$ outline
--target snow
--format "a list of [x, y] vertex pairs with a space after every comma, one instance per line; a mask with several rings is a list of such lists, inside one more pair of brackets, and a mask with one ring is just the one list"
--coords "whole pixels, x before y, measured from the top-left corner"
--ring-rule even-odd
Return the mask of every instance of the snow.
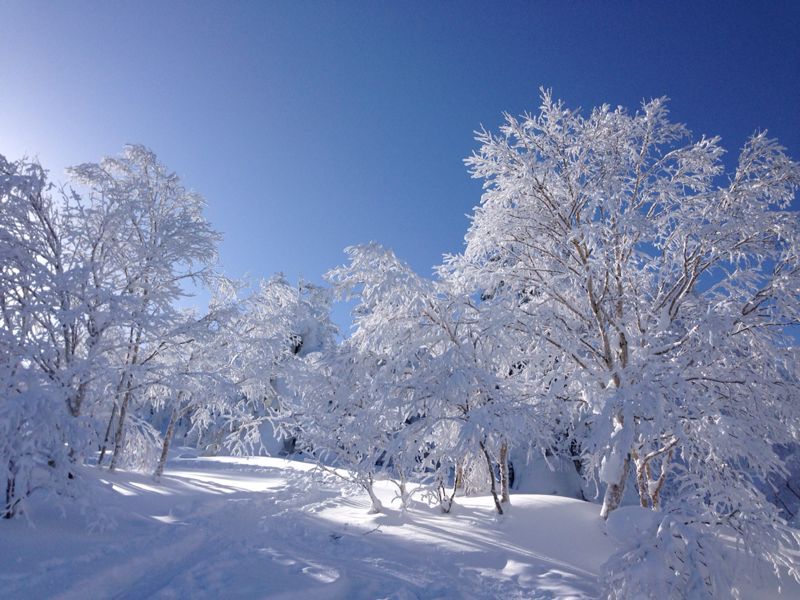
[[[365, 494], [315, 470], [311, 464], [266, 457], [236, 458], [173, 458], [158, 484], [145, 474], [88, 470], [83, 476], [95, 479], [95, 502], [114, 525], [89, 531], [86, 518], [69, 506], [65, 516], [45, 497], [37, 497], [29, 504], [28, 517], [0, 523], [0, 586], [4, 598], [175, 598], [179, 597], [274, 598], [584, 598], [596, 595], [599, 566], [613, 550], [595, 505], [568, 498], [524, 494], [512, 496], [513, 508], [504, 516], [495, 515], [491, 497], [459, 498], [451, 515], [417, 500], [406, 514], [392, 507], [382, 514], [368, 514], [370, 503]], [[391, 507], [395, 489], [389, 482], [377, 482], [375, 489], [385, 506]]]
[[[364, 492], [311, 464], [269, 457], [199, 457], [176, 451], [158, 483], [149, 475], [87, 468], [83, 474], [93, 491], [94, 509], [81, 511], [72, 503], [56, 509], [51, 497], [33, 496], [25, 517], [0, 523], [0, 587], [3, 598], [202, 598], [405, 599], [420, 598], [591, 598], [599, 596], [598, 576], [604, 563], [616, 550], [644, 532], [658, 516], [635, 506], [617, 509], [606, 524], [599, 517], [599, 506], [566, 497], [516, 493], [505, 515], [496, 515], [491, 497], [460, 497], [449, 515], [425, 503], [417, 493], [409, 511], [400, 511], [395, 486], [386, 481], [376, 481], [375, 490], [387, 511], [369, 515], [370, 501]], [[746, 598], [776, 598], [777, 588], [768, 585], [764, 589], [743, 591]], [[800, 597], [800, 587], [791, 582], [783, 597]]]

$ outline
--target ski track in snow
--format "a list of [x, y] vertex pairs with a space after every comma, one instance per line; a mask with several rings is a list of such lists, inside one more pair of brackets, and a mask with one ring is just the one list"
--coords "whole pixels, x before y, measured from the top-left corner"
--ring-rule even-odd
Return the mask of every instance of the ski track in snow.
[[591, 598], [597, 594], [597, 571], [614, 547], [603, 531], [596, 506], [574, 500], [544, 496], [514, 495], [507, 516], [494, 515], [491, 498], [461, 498], [450, 516], [419, 502], [407, 515], [392, 504], [393, 490], [387, 482], [376, 485], [387, 512], [369, 516], [366, 496], [329, 478], [325, 480], [310, 465], [271, 458], [174, 459], [159, 484], [143, 474], [90, 471], [90, 476], [100, 477], [94, 502], [116, 521], [116, 527], [97, 532], [86, 531], [86, 517], [70, 513], [65, 520], [44, 501], [31, 504], [32, 526], [23, 519], [5, 524], [0, 541], [0, 587], [3, 598], [55, 598], [63, 600], [94, 598], [251, 598], [356, 599], [389, 598], [398, 600], [440, 598]]

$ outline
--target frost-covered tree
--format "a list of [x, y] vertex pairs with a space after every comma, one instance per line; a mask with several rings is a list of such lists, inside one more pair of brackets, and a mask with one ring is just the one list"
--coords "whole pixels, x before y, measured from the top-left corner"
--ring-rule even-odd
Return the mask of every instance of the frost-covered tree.
[[[191, 322], [173, 307], [185, 281], [207, 275], [218, 237], [201, 215], [202, 199], [182, 187], [176, 176], [168, 173], [151, 152], [139, 146], [129, 146], [121, 158], [75, 167], [71, 172], [80, 190], [56, 190], [47, 183], [44, 170], [33, 162], [0, 160], [0, 306], [2, 317], [0, 332], [3, 394], [2, 411], [4, 480], [6, 489], [5, 515], [10, 516], [30, 492], [40, 488], [64, 493], [79, 476], [79, 466], [103, 434], [98, 419], [113, 413], [108, 430], [116, 423], [115, 462], [122, 451], [125, 416], [132, 403], [147, 403], [152, 387], [170, 381], [167, 364], [160, 356], [186, 341]], [[155, 440], [159, 436], [148, 422], [136, 415], [135, 427]]]
[[[414, 368], [425, 342], [417, 337], [407, 313], [424, 300], [427, 285], [388, 251], [375, 244], [347, 249], [351, 264], [333, 270], [326, 275], [338, 297], [359, 300], [353, 311], [356, 331], [334, 351], [310, 357], [293, 374], [290, 383], [297, 395], [286, 416], [297, 424], [303, 449], [325, 464], [346, 467], [349, 477], [365, 489], [372, 499], [372, 511], [379, 511], [383, 508], [371, 488], [378, 472], [390, 473], [396, 483], [403, 506], [407, 507], [410, 496], [407, 484], [418, 463], [420, 452], [426, 445], [424, 433], [419, 431], [421, 413], [409, 385], [397, 386]], [[408, 432], [415, 430], [412, 440]]]
[[380, 512], [384, 508], [374, 492], [373, 485], [392, 435], [398, 428], [398, 415], [387, 412], [384, 405], [375, 403], [370, 384], [370, 375], [380, 367], [379, 360], [356, 360], [347, 347], [340, 347], [324, 354], [316, 353], [307, 356], [301, 363], [297, 363], [287, 372], [292, 393], [276, 418], [281, 427], [291, 427], [297, 436], [297, 449], [315, 458], [323, 468], [344, 469], [332, 472], [362, 487], [371, 499], [371, 512]]
[[107, 432], [114, 431], [111, 470], [116, 467], [123, 451], [129, 408], [135, 397], [151, 383], [149, 368], [158, 364], [156, 357], [172, 345], [179, 342], [187, 321], [175, 307], [175, 301], [186, 294], [183, 286], [202, 280], [209, 275], [216, 256], [216, 247], [219, 237], [202, 214], [205, 202], [200, 195], [185, 188], [176, 174], [169, 172], [152, 151], [142, 146], [130, 145], [125, 147], [121, 156], [74, 167], [68, 171], [91, 205], [112, 208], [115, 215], [113, 241], [119, 260], [120, 289], [116, 290], [117, 301], [124, 314], [122, 322], [116, 323], [126, 340], [120, 351], [120, 367]]
[[31, 491], [43, 487], [64, 493], [76, 476], [76, 464], [80, 463], [93, 437], [91, 420], [84, 417], [86, 400], [103, 392], [108, 381], [108, 362], [115, 342], [103, 337], [112, 312], [106, 280], [98, 274], [107, 266], [97, 249], [108, 241], [101, 230], [94, 228], [76, 197], [58, 192], [47, 183], [46, 172], [37, 164], [24, 160], [12, 163], [0, 156], [0, 344], [4, 392], [2, 401], [4, 450], [2, 462], [8, 466], [6, 477], [6, 516], [10, 516]]
[[694, 139], [684, 125], [670, 123], [664, 98], [646, 102], [636, 114], [602, 105], [586, 116], [567, 108], [544, 91], [540, 113], [507, 118], [499, 133], [479, 132], [480, 150], [466, 160], [474, 177], [484, 179], [485, 192], [473, 215], [464, 254], [450, 258], [445, 271], [469, 291], [518, 299], [513, 310], [519, 327], [529, 337], [523, 356], [554, 384], [541, 392], [574, 407], [588, 434], [581, 442], [585, 466], [606, 485], [601, 514], [606, 518], [620, 503], [630, 474], [643, 507], [681, 512], [684, 523], [718, 523], [743, 536], [749, 549], [777, 567], [791, 562], [781, 543], [796, 545], [795, 537], [763, 495], [761, 484], [784, 469], [774, 445], [797, 440], [797, 356], [786, 328], [799, 322], [800, 268], [797, 214], [789, 208], [800, 180], [800, 170], [777, 143], [759, 132], [743, 146], [735, 172], [725, 174], [718, 138]]
[[458, 488], [474, 456], [486, 477], [484, 492], [493, 491], [499, 513], [508, 498], [508, 449], [513, 442], [523, 446], [546, 437], [548, 428], [536, 426], [547, 419], [533, 420], [539, 409], [525, 392], [526, 377], [512, 375], [516, 332], [499, 321], [504, 313], [490, 310], [490, 304], [479, 306], [468, 297], [453, 293], [446, 283], [421, 278], [390, 251], [375, 244], [348, 248], [350, 264], [330, 271], [327, 277], [340, 297], [358, 299], [354, 312], [355, 332], [334, 352], [315, 361], [299, 382], [306, 404], [296, 407], [294, 414], [308, 415], [302, 424], [310, 448], [319, 456], [347, 466], [369, 493], [377, 470], [396, 481], [404, 508], [409, 500], [407, 481], [427, 484], [439, 497], [443, 508], [448, 511], [454, 494], [445, 491], [448, 485]]
[[83, 224], [79, 210], [70, 197], [54, 198], [52, 186], [47, 184], [44, 170], [38, 164], [25, 162], [9, 163], [2, 159], [3, 186], [2, 245], [3, 270], [2, 274], [3, 292], [2, 303], [5, 333], [22, 344], [15, 357], [25, 356], [50, 380], [61, 395], [68, 411], [73, 416], [80, 416], [88, 380], [87, 372], [92, 370], [91, 360], [93, 353], [81, 353], [88, 338], [92, 347], [98, 342], [86, 332], [92, 322], [90, 276], [84, 244], [99, 242]]
[[[183, 339], [167, 348], [157, 359], [164, 377], [149, 388], [150, 403], [157, 409], [163, 409], [168, 416], [161, 440], [161, 451], [154, 473], [156, 479], [163, 474], [172, 441], [179, 423], [184, 419], [190, 423], [187, 433], [199, 440], [217, 415], [225, 415], [235, 403], [240, 393], [232, 366], [233, 356], [227, 347], [230, 343], [231, 326], [238, 316], [238, 307], [234, 298], [222, 298], [218, 292], [210, 303], [208, 313], [188, 325], [183, 334]], [[218, 287], [228, 287], [223, 279]]]
[[244, 285], [229, 285], [212, 303], [212, 311], [219, 310], [218, 304], [229, 304], [227, 319], [220, 321], [212, 353], [236, 391], [234, 397], [229, 398], [224, 408], [194, 413], [193, 419], [199, 429], [208, 429], [212, 438], [202, 444], [210, 451], [225, 449], [236, 453], [261, 452], [275, 453], [292, 451], [294, 437], [298, 432], [293, 423], [275, 418], [293, 392], [286, 387], [285, 370], [308, 354], [332, 349], [337, 331], [330, 319], [330, 293], [321, 287], [305, 282], [293, 285], [280, 274], [261, 282], [247, 294]]
[[[63, 436], [58, 427], [68, 421], [66, 406], [70, 394], [61, 392], [63, 379], [55, 357], [62, 342], [71, 339], [68, 320], [65, 329], [52, 328], [53, 321], [47, 318], [61, 303], [50, 291], [55, 275], [51, 258], [59, 256], [60, 233], [56, 229], [55, 214], [45, 171], [37, 164], [24, 160], [12, 163], [0, 154], [0, 320], [0, 470], [0, 480], [3, 495], [2, 516], [9, 518], [15, 515], [26, 496], [43, 483], [61, 490], [68, 479], [63, 465], [69, 462]], [[55, 367], [47, 373], [38, 367], [42, 364]]]

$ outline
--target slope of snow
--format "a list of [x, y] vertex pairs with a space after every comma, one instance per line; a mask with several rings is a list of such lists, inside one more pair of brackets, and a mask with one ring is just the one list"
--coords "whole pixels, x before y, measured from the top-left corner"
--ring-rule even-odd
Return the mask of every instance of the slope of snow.
[[[0, 588], [3, 598], [300, 598], [307, 599], [348, 598], [586, 598], [596, 596], [599, 567], [616, 548], [598, 515], [598, 506], [572, 499], [537, 495], [513, 495], [511, 509], [503, 516], [495, 515], [490, 497], [462, 498], [449, 516], [418, 500], [407, 514], [398, 510], [391, 484], [379, 481], [376, 488], [388, 512], [370, 515], [367, 497], [334, 477], [320, 474], [312, 465], [266, 457], [238, 458], [173, 458], [160, 482], [137, 473], [90, 470], [84, 476], [97, 479], [93, 499], [103, 518], [83, 516], [74, 508], [64, 517], [48, 498], [35, 499], [28, 511], [31, 523], [23, 519], [0, 523]], [[94, 528], [87, 531], [87, 518]]]

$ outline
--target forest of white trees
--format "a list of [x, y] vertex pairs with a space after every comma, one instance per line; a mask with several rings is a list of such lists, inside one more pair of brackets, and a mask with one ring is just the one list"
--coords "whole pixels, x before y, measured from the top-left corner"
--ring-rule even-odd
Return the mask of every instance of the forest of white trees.
[[[603, 105], [586, 114], [568, 109], [544, 91], [539, 112], [506, 118], [499, 131], [479, 131], [476, 152], [465, 161], [471, 175], [483, 182], [484, 192], [471, 217], [462, 253], [445, 256], [433, 279], [417, 274], [389, 249], [374, 243], [347, 248], [347, 262], [325, 274], [326, 286], [290, 282], [280, 274], [261, 282], [229, 280], [217, 265], [218, 234], [202, 213], [205, 202], [143, 146], [126, 146], [120, 156], [72, 167], [66, 184], [55, 184], [36, 161], [0, 159], [0, 511], [7, 519], [23, 514], [29, 497], [44, 493], [61, 502], [81, 502], [88, 469], [147, 469], [160, 477], [172, 442], [211, 454], [283, 453], [307, 457], [363, 488], [376, 512], [385, 510], [372, 488], [376, 479], [393, 481], [404, 511], [417, 499], [433, 501], [448, 513], [464, 494], [492, 494], [497, 513], [513, 510], [512, 475], [530, 460], [573, 471], [603, 519], [631, 502], [651, 512], [638, 540], [606, 562], [602, 579], [607, 597], [724, 597], [744, 568], [753, 577], [786, 571], [800, 581], [800, 535], [796, 502], [781, 500], [800, 438], [800, 358], [797, 347], [800, 318], [800, 219], [792, 207], [800, 181], [800, 168], [776, 141], [759, 132], [742, 147], [734, 171], [726, 170], [719, 138], [698, 137], [670, 120], [664, 98], [644, 103], [636, 113]], [[342, 339], [331, 319], [331, 305], [340, 299], [354, 302], [352, 331]], [[198, 286], [212, 295], [207, 311], [180, 310], [177, 301]], [[720, 558], [728, 544], [738, 544], [748, 560], [733, 564]]]

